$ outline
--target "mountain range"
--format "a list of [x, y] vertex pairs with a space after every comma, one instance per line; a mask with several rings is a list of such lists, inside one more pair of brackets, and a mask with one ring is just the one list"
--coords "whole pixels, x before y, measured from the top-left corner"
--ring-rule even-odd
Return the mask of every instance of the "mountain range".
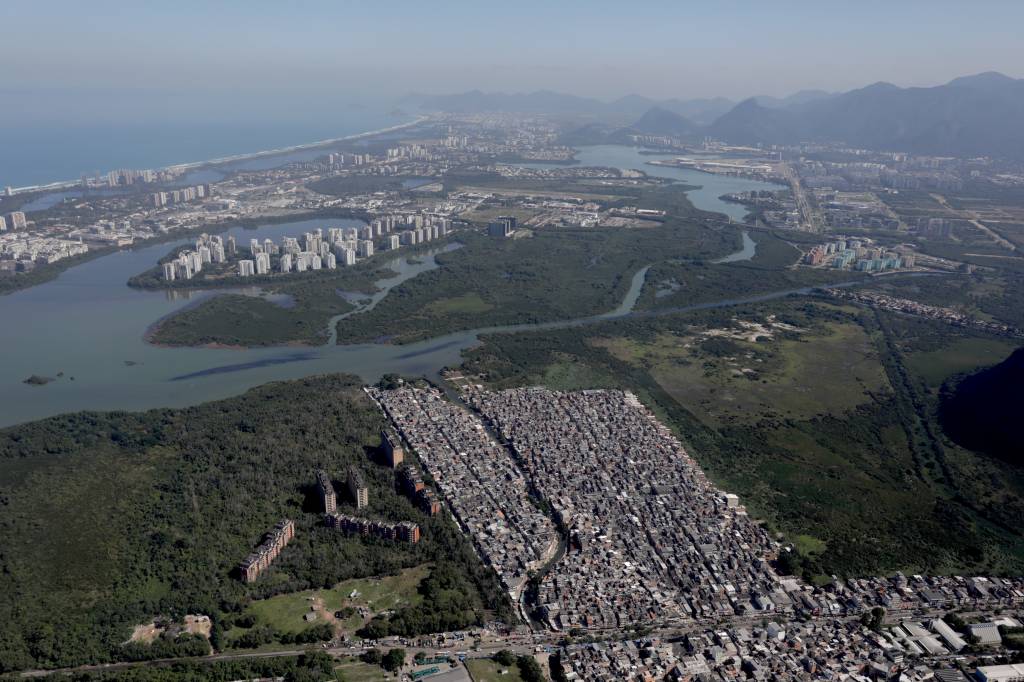
[[546, 91], [523, 94], [484, 93], [479, 91], [452, 95], [407, 97], [402, 103], [428, 110], [459, 112], [507, 111], [589, 116], [603, 121], [609, 131], [679, 136], [710, 136], [737, 144], [759, 144], [836, 141], [863, 148], [940, 155], [968, 156], [983, 155], [1024, 159], [1024, 79], [1015, 79], [993, 71], [959, 78], [940, 86], [903, 88], [882, 82], [839, 94], [808, 89], [784, 98], [756, 96], [737, 103], [724, 98], [660, 101], [633, 94], [610, 102]]

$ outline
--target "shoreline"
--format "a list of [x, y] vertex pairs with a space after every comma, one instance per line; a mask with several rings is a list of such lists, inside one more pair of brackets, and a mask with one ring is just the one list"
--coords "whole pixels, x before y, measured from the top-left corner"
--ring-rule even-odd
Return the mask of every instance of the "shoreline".
[[[207, 166], [213, 166], [271, 156], [286, 154], [389, 133], [415, 126], [429, 120], [430, 116], [422, 115], [412, 121], [387, 127], [314, 142], [267, 150], [245, 153], [205, 160], [167, 165], [151, 170], [184, 171], [193, 170]], [[82, 179], [76, 179], [43, 184], [11, 188], [11, 195], [45, 191], [51, 191], [79, 187]]]

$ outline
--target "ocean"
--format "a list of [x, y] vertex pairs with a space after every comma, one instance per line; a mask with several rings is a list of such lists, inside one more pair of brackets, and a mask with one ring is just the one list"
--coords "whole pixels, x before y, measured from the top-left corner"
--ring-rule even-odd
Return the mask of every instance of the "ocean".
[[340, 110], [328, 108], [319, 120], [286, 121], [268, 120], [241, 112], [237, 121], [211, 123], [162, 121], [149, 123], [134, 121], [118, 124], [108, 122], [83, 124], [50, 122], [37, 124], [5, 125], [0, 128], [0, 186], [22, 187], [76, 179], [85, 174], [91, 175], [121, 168], [148, 169], [285, 147], [341, 137], [400, 124], [413, 117], [392, 115], [380, 110], [358, 109]]

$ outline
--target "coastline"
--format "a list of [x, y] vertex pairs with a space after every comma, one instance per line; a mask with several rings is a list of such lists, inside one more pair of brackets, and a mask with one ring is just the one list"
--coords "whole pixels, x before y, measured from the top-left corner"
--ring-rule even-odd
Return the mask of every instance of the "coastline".
[[[192, 170], [207, 166], [213, 166], [271, 156], [286, 154], [384, 134], [416, 126], [430, 118], [423, 114], [412, 121], [383, 128], [314, 142], [273, 149], [240, 154], [199, 161], [174, 164], [152, 170], [185, 171]], [[11, 194], [52, 191], [77, 187], [81, 185], [81, 179], [76, 179], [22, 187], [11, 187]]]

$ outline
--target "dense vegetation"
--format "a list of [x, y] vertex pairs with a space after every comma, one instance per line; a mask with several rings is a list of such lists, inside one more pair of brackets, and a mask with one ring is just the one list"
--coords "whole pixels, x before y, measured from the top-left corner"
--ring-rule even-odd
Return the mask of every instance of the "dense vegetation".
[[[450, 189], [470, 183], [520, 190], [538, 189], [586, 194], [606, 205], [630, 204], [667, 211], [669, 218], [655, 227], [640, 229], [543, 229], [519, 239], [497, 240], [470, 230], [459, 233], [462, 249], [437, 256], [438, 269], [424, 273], [394, 288], [374, 310], [348, 317], [337, 329], [340, 344], [385, 338], [402, 343], [475, 327], [566, 319], [605, 312], [619, 305], [634, 273], [645, 265], [671, 259], [698, 261], [722, 256], [739, 247], [739, 230], [692, 208], [681, 185], [610, 186], [590, 181], [539, 182], [478, 174], [462, 176], [455, 172], [445, 177]], [[224, 344], [249, 346], [323, 342], [327, 319], [346, 310], [349, 304], [337, 296], [337, 289], [366, 290], [373, 286], [367, 271], [359, 281], [348, 281], [361, 270], [357, 268], [304, 278], [300, 281], [268, 279], [262, 286], [271, 293], [290, 296], [294, 305], [283, 308], [263, 299], [234, 297], [208, 300], [162, 321], [150, 336], [153, 341], [172, 345]]]
[[[420, 588], [433, 599], [425, 606], [410, 605], [393, 616], [407, 633], [439, 623], [464, 626], [483, 621], [487, 613], [515, 618], [493, 573], [481, 565], [469, 544], [446, 516], [428, 518], [396, 491], [392, 470], [372, 463], [382, 418], [350, 378], [331, 376], [263, 386], [239, 397], [180, 410], [155, 410], [143, 413], [81, 413], [52, 418], [0, 431], [0, 661], [6, 669], [64, 666], [150, 656], [147, 647], [124, 647], [133, 626], [159, 617], [178, 618], [187, 613], [204, 613], [213, 619], [212, 645], [220, 649], [226, 642], [225, 632], [251, 600], [281, 593], [330, 586], [343, 579], [391, 573], [430, 562], [434, 571]], [[371, 507], [359, 513], [375, 518], [417, 521], [424, 539], [414, 546], [344, 536], [322, 527], [312, 471], [321, 465], [341, 481], [349, 465], [360, 466], [371, 488]], [[275, 522], [285, 516], [296, 520], [297, 534], [268, 573], [248, 587], [233, 577], [231, 572]], [[347, 507], [343, 485], [337, 483], [340, 506]], [[183, 638], [171, 643], [192, 648], [194, 640]]]
[[800, 268], [789, 268], [799, 259], [800, 253], [795, 247], [768, 232], [752, 232], [750, 236], [758, 246], [752, 260], [718, 264], [702, 260], [686, 260], [676, 259], [658, 263], [651, 268], [647, 277], [648, 285], [638, 303], [638, 308], [667, 309], [729, 299], [744, 299], [771, 293], [862, 279], [864, 275], [843, 271]]
[[[988, 352], [991, 342], [937, 323], [873, 313], [865, 309], [794, 300], [651, 318], [629, 318], [587, 327], [484, 337], [485, 345], [470, 352], [466, 366], [495, 387], [540, 384], [561, 388], [623, 387], [634, 391], [678, 432], [713, 479], [724, 488], [740, 494], [753, 513], [779, 531], [798, 549], [798, 570], [810, 578], [831, 574], [861, 575], [902, 570], [917, 572], [1019, 572], [1024, 566], [1021, 530], [1024, 526], [1024, 477], [999, 463], [956, 447], [943, 437], [935, 422], [935, 395], [908, 364], [913, 355], [924, 351], [953, 355], [949, 362], [959, 362], [975, 348]], [[741, 330], [740, 321], [764, 321], [771, 315], [803, 331], [777, 333], [771, 338], [694, 343], [703, 329]]]
[[335, 661], [326, 652], [311, 650], [299, 656], [264, 658], [248, 658], [235, 660], [209, 662], [188, 660], [166, 665], [150, 667], [134, 667], [123, 670], [78, 672], [52, 676], [57, 679], [73, 682], [228, 682], [245, 679], [282, 679], [286, 682], [312, 682], [317, 680], [338, 679], [333, 676]]
[[[736, 248], [738, 233], [734, 228], [671, 221], [657, 227], [637, 230], [562, 229], [536, 231], [532, 237], [499, 241], [480, 234], [464, 235], [465, 248], [437, 257], [440, 268], [425, 273], [395, 288], [375, 310], [349, 317], [338, 329], [339, 344], [376, 339], [383, 329], [394, 342], [404, 343], [459, 330], [488, 326], [529, 323], [572, 318], [612, 311], [622, 300], [635, 273], [649, 263], [669, 258], [705, 258], [723, 255]], [[470, 293], [475, 305], [467, 310], [464, 299]]]

